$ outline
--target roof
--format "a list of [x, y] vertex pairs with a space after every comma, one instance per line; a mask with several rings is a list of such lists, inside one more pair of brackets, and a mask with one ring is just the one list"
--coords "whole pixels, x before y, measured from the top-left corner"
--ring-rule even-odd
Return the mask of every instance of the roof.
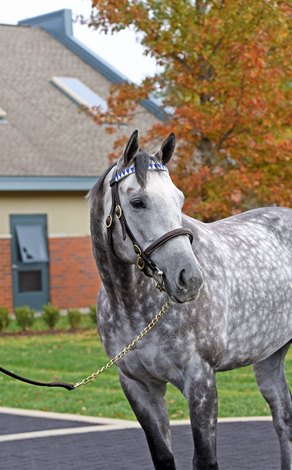
[[[100, 73], [112, 83], [123, 83], [129, 79], [92, 51], [73, 36], [72, 21], [72, 11], [68, 9], [64, 9], [58, 11], [20, 21], [18, 25], [29, 25], [42, 28], [44, 29], [87, 63]], [[144, 99], [141, 103], [147, 110], [155, 115], [158, 119], [163, 120], [165, 117], [165, 113], [161, 107], [157, 103], [150, 99]]]
[[[52, 181], [43, 178], [59, 178], [57, 186], [63, 183], [66, 187], [69, 178], [73, 178], [72, 182], [83, 185], [86, 178], [92, 178], [101, 174], [108, 165], [107, 155], [113, 149], [113, 142], [117, 135], [107, 134], [105, 126], [98, 126], [79, 109], [77, 105], [51, 83], [53, 76], [75, 77], [104, 99], [108, 97], [110, 84], [125, 81], [123, 76], [74, 38], [72, 32], [72, 15], [70, 10], [59, 11], [22, 21], [17, 26], [0, 25], [0, 59], [1, 65], [0, 88], [0, 106], [6, 113], [0, 121], [0, 144], [1, 148], [0, 167], [0, 190], [16, 187], [11, 178], [30, 177], [31, 189], [35, 189], [36, 177], [45, 184], [55, 186]], [[136, 120], [132, 125], [144, 132], [158, 119], [163, 119], [163, 113], [157, 105], [149, 100], [145, 100]], [[123, 126], [117, 131], [119, 135], [132, 133], [132, 127], [128, 129]]]

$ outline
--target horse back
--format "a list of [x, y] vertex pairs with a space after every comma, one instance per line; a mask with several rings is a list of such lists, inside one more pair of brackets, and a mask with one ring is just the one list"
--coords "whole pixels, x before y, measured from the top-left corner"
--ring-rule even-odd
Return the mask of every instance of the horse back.
[[279, 207], [268, 207], [264, 208], [261, 208], [248, 211], [210, 224], [210, 228], [216, 231], [225, 233], [235, 232], [241, 229], [245, 231], [247, 236], [255, 230], [264, 231], [266, 232], [267, 236], [271, 235], [280, 241], [278, 243], [283, 243], [292, 248], [292, 209]]
[[272, 207], [253, 210], [215, 222], [206, 224], [186, 218], [186, 226], [192, 229], [194, 234], [193, 249], [203, 272], [204, 282], [201, 294], [200, 316], [206, 318], [208, 309], [212, 318], [212, 329], [216, 328], [217, 336], [221, 339], [223, 355], [220, 362], [219, 370], [241, 366], [264, 359], [289, 341], [292, 336], [292, 209]]
[[247, 211], [224, 219], [209, 223], [204, 223], [190, 217], [184, 215], [184, 226], [193, 230], [195, 243], [206, 245], [209, 243], [212, 248], [220, 250], [222, 240], [230, 243], [235, 248], [239, 248], [246, 243], [258, 244], [267, 245], [272, 241], [273, 244], [279, 243], [279, 246], [292, 251], [292, 209], [288, 208], [274, 207], [267, 207]]

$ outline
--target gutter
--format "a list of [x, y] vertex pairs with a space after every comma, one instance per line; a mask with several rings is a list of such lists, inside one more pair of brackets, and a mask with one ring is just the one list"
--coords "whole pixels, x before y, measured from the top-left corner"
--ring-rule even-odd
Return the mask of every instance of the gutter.
[[0, 176], [0, 192], [7, 191], [46, 191], [80, 191], [85, 192], [89, 191], [96, 182], [99, 177], [60, 177], [48, 176], [44, 177], [40, 176]]

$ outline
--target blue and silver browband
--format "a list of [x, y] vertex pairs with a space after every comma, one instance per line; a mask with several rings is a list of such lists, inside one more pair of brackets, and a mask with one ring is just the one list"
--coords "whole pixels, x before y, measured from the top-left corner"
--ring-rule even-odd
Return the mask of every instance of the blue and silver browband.
[[[135, 172], [135, 167], [133, 164], [132, 166], [115, 175], [113, 179], [111, 180], [110, 185], [111, 185], [118, 182], [125, 177], [131, 174], [134, 174]], [[163, 164], [157, 163], [152, 162], [154, 163], [150, 163], [148, 167], [148, 170], [165, 171], [169, 172], [168, 171], [167, 167]]]

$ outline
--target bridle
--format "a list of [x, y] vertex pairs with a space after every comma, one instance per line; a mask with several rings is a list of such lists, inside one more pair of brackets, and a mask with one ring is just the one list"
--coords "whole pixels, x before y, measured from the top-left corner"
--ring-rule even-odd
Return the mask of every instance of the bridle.
[[[148, 276], [154, 277], [158, 284], [157, 287], [163, 290], [163, 282], [164, 274], [162, 271], [151, 259], [150, 255], [157, 249], [173, 238], [183, 235], [189, 237], [191, 244], [193, 240], [193, 236], [191, 231], [182, 227], [170, 231], [160, 237], [152, 243], [144, 250], [141, 247], [129, 226], [122, 208], [119, 195], [118, 183], [124, 178], [136, 172], [134, 165], [120, 172], [116, 170], [110, 182], [112, 201], [110, 213], [106, 218], [107, 237], [108, 243], [116, 257], [122, 261], [117, 255], [114, 248], [113, 239], [113, 230], [115, 218], [120, 222], [124, 242], [127, 236], [128, 236], [132, 242], [134, 251], [137, 256], [136, 261], [136, 266]], [[164, 164], [152, 162], [148, 165], [148, 170], [153, 171], [168, 171]]]

